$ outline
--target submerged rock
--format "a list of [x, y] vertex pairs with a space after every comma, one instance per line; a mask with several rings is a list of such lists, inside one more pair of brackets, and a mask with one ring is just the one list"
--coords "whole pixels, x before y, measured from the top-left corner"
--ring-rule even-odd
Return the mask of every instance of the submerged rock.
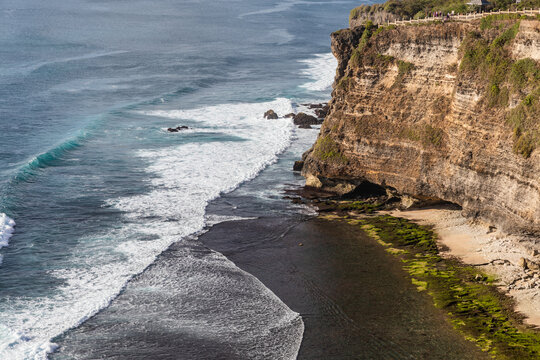
[[269, 119], [278, 119], [278, 114], [273, 111], [275, 110], [270, 109], [264, 113], [264, 118]]

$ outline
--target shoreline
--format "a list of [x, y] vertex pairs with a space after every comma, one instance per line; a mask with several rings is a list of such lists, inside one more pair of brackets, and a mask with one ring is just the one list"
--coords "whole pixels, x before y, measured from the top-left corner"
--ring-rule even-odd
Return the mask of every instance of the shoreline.
[[[329, 221], [358, 227], [378, 243], [387, 253], [400, 260], [403, 270], [408, 273], [409, 281], [417, 287], [417, 291], [429, 294], [432, 304], [445, 313], [445, 317], [463, 337], [473, 342], [487, 354], [509, 358], [528, 358], [540, 355], [540, 333], [535, 323], [537, 311], [530, 299], [536, 297], [537, 276], [534, 262], [521, 257], [528, 253], [536, 255], [534, 238], [511, 236], [501, 233], [492, 226], [472, 222], [461, 216], [461, 211], [448, 205], [433, 206], [411, 210], [399, 210], [399, 198], [389, 195], [358, 193], [355, 198], [337, 197], [325, 192], [318, 193], [316, 189], [308, 187], [296, 193], [319, 209], [319, 217]], [[530, 269], [523, 269], [524, 263]]]
[[304, 218], [279, 216], [219, 223], [199, 238], [203, 244], [220, 252], [242, 269], [256, 277], [294, 311], [300, 313], [305, 325], [304, 333], [298, 359], [323, 358], [327, 359], [358, 358], [384, 359], [389, 358], [473, 359], [489, 358], [475, 344], [467, 340], [451, 326], [442, 312], [433, 305], [428, 295], [417, 291], [400, 264], [361, 229], [343, 222], [328, 221], [317, 216]]
[[[250, 219], [225, 221], [214, 225], [198, 237], [200, 244], [196, 257], [202, 259], [216, 252], [225, 256], [239, 270], [233, 274], [222, 274], [217, 277], [238, 277], [237, 272], [247, 272], [261, 283], [292, 311], [301, 315], [304, 327], [297, 359], [389, 358], [412, 359], [488, 359], [487, 355], [453, 328], [441, 310], [436, 308], [427, 294], [418, 291], [398, 261], [360, 228], [343, 222], [330, 221], [298, 212], [282, 213]], [[129, 359], [137, 352], [141, 357], [159, 354], [162, 358], [172, 358], [174, 354], [182, 353], [185, 359], [208, 359], [231, 358], [243, 359], [266, 358], [262, 352], [260, 357], [242, 356], [235, 347], [262, 344], [274, 349], [283, 348], [283, 332], [293, 332], [290, 324], [279, 321], [276, 329], [258, 321], [246, 322], [241, 332], [233, 331], [238, 340], [214, 343], [216, 337], [192, 331], [195, 319], [185, 318], [187, 304], [203, 301], [194, 290], [174, 281], [191, 267], [181, 261], [186, 244], [176, 243], [158, 257], [155, 263], [131, 281], [111, 305], [58, 339], [60, 347], [50, 358], [61, 359], [83, 353], [95, 358], [114, 353], [117, 359]], [[221, 290], [220, 309], [238, 307], [238, 298], [226, 295], [241, 289], [231, 288]], [[252, 343], [243, 336], [268, 326], [261, 339]], [[247, 296], [240, 301], [241, 307], [250, 298], [256, 303], [257, 292], [240, 290]], [[199, 316], [220, 310], [206, 305], [198, 309]], [[200, 329], [209, 328], [210, 335], [214, 335], [211, 324], [201, 322]], [[148, 313], [165, 314], [148, 322]], [[282, 201], [280, 207], [288, 207], [289, 201]], [[101, 347], [93, 346], [98, 341]]]
[[540, 328], [540, 297], [538, 291], [540, 287], [540, 275], [538, 270], [523, 269], [523, 258], [529, 261], [536, 262], [540, 260], [538, 253], [539, 248], [537, 244], [538, 239], [531, 236], [510, 235], [482, 223], [476, 223], [462, 216], [460, 211], [434, 207], [427, 209], [399, 210], [387, 211], [390, 215], [405, 218], [421, 225], [431, 226], [438, 236], [440, 244], [445, 248], [440, 254], [446, 257], [454, 257], [469, 265], [476, 266], [498, 278], [497, 285], [501, 291], [515, 300], [515, 310], [524, 316], [523, 321], [526, 324], [536, 328]]

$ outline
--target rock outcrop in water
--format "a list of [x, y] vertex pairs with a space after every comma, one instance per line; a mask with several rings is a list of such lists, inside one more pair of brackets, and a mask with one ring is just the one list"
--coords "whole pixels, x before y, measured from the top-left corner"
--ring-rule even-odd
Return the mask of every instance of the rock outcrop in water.
[[275, 111], [271, 109], [265, 112], [263, 117], [267, 119], [277, 119], [279, 118], [278, 114], [274, 112]]
[[307, 179], [306, 184], [343, 193], [351, 191], [365, 180], [409, 196], [430, 201], [447, 201], [460, 205], [467, 215], [480, 218], [506, 230], [540, 233], [540, 60], [540, 21], [532, 19], [524, 20], [491, 17], [482, 21], [366, 29], [362, 27], [340, 30], [332, 35], [332, 51], [338, 60], [338, 64], [330, 108], [316, 143], [304, 156], [303, 174]]
[[301, 112], [299, 113], [293, 117], [293, 121], [295, 125], [306, 126], [322, 124], [322, 121], [311, 115], [306, 114], [306, 113]]
[[189, 127], [184, 125], [180, 126], [175, 127], [177, 128], [168, 128], [167, 131], [170, 132], [178, 132], [180, 131], [189, 129]]

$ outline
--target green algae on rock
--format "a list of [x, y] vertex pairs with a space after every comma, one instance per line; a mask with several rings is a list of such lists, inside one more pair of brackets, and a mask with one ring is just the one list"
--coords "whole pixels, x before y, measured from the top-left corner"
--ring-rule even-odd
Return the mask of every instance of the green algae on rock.
[[436, 306], [446, 312], [454, 327], [468, 339], [476, 343], [483, 350], [500, 359], [526, 359], [540, 357], [540, 333], [521, 324], [519, 315], [513, 312], [511, 300], [499, 292], [494, 284], [495, 279], [472, 266], [467, 266], [454, 259], [442, 258], [437, 247], [436, 234], [427, 227], [418, 225], [408, 220], [385, 215], [355, 220], [367, 233], [387, 249], [387, 252], [399, 258], [403, 263], [403, 267], [411, 277], [411, 281], [419, 291], [426, 291], [433, 299]]

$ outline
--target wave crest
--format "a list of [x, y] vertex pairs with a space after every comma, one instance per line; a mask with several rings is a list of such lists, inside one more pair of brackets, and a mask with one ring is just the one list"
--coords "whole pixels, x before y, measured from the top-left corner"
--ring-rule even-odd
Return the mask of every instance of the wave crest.
[[[4, 213], [0, 213], [0, 248], [8, 246], [9, 242], [9, 240], [14, 232], [14, 228], [16, 224], [14, 220], [9, 217], [5, 214]], [[2, 256], [0, 254], [0, 265], [2, 261]]]

